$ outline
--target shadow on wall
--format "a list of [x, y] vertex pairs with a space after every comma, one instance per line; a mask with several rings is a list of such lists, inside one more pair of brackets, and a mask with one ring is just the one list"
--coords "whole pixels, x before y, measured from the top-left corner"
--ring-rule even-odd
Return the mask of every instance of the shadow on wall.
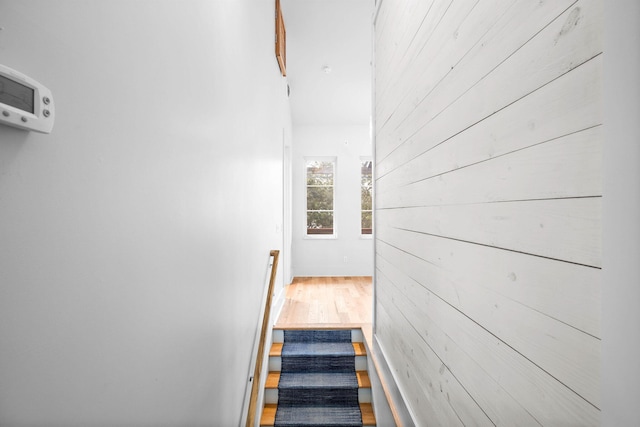
[[0, 124], [0, 179], [8, 173], [9, 173], [9, 167], [13, 162], [14, 159], [23, 148], [25, 143], [29, 137], [30, 132], [5, 125]]

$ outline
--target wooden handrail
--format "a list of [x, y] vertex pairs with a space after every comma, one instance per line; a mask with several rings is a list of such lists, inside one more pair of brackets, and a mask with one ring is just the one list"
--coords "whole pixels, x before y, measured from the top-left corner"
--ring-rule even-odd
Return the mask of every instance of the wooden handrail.
[[258, 394], [260, 385], [260, 381], [264, 356], [266, 336], [269, 325], [269, 320], [271, 308], [273, 291], [276, 278], [279, 250], [272, 250], [269, 255], [273, 257], [273, 261], [270, 278], [264, 313], [262, 321], [261, 330], [254, 372], [246, 424], [246, 427], [254, 427], [257, 409]]

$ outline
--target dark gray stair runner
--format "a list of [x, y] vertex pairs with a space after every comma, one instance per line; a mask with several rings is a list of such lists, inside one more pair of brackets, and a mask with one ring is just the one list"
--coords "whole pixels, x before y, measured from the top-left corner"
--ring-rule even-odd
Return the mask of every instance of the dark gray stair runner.
[[355, 354], [351, 340], [351, 330], [323, 330], [317, 331], [303, 330], [291, 331], [285, 330], [282, 354], [282, 367], [278, 390], [278, 404], [275, 419], [275, 427], [320, 427], [331, 426], [362, 427], [362, 417], [358, 400], [358, 385], [355, 368]]

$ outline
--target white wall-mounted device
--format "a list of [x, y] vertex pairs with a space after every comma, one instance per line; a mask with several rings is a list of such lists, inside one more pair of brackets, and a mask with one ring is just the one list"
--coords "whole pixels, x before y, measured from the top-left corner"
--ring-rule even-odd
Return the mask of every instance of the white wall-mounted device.
[[0, 123], [19, 128], [44, 133], [50, 133], [53, 127], [55, 115], [54, 101], [50, 90], [31, 78], [10, 68], [0, 64]]

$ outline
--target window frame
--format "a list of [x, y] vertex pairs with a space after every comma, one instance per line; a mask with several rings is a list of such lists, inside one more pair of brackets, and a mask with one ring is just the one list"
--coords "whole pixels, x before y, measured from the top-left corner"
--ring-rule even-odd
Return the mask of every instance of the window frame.
[[[303, 169], [304, 183], [304, 198], [305, 202], [303, 220], [303, 239], [318, 239], [322, 240], [331, 239], [337, 239], [338, 235], [336, 207], [337, 170], [338, 164], [336, 156], [305, 156], [304, 159]], [[308, 207], [308, 190], [309, 186], [307, 182], [307, 170], [309, 162], [329, 162], [333, 164], [333, 183], [332, 202], [333, 208], [331, 211], [333, 215], [333, 232], [330, 234], [308, 234], [307, 221], [309, 211]], [[329, 211], [327, 210], [318, 210], [321, 211]]]
[[[373, 171], [374, 167], [373, 160], [371, 156], [362, 156], [359, 163], [360, 167], [360, 174], [359, 172], [360, 184], [359, 186], [360, 190], [360, 198], [359, 203], [360, 209], [360, 217], [359, 234], [362, 239], [373, 239], [374, 217], [373, 219], [374, 211], [374, 193], [373, 189], [374, 185], [374, 173]], [[362, 172], [363, 164], [370, 161], [371, 165], [371, 210], [366, 210], [362, 209], [362, 193], [363, 185], [362, 180], [363, 176]], [[363, 233], [362, 222], [362, 217], [364, 212], [370, 212], [371, 216], [371, 233]]]

